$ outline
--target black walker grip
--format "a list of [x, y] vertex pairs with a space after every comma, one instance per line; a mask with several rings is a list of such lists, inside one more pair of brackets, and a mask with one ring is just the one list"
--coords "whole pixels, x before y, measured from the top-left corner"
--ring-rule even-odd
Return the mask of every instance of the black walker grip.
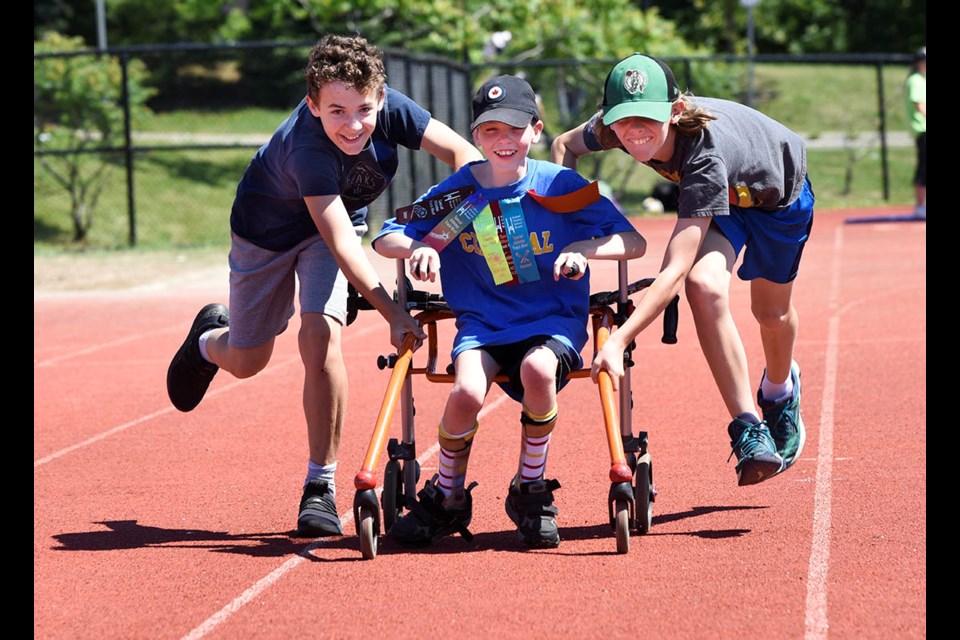
[[678, 322], [678, 311], [679, 295], [676, 295], [670, 303], [666, 307], [663, 314], [663, 335], [661, 341], [665, 344], [677, 344], [677, 338], [676, 334]]

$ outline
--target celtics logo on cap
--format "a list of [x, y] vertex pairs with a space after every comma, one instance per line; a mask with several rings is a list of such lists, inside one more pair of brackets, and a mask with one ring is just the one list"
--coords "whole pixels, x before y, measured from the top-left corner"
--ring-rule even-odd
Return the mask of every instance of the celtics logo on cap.
[[629, 94], [633, 95], [643, 92], [648, 82], [648, 78], [643, 71], [636, 69], [631, 69], [626, 71], [623, 78], [623, 87]]
[[505, 93], [503, 88], [499, 85], [495, 85], [489, 89], [486, 96], [489, 102], [498, 102], [503, 99]]

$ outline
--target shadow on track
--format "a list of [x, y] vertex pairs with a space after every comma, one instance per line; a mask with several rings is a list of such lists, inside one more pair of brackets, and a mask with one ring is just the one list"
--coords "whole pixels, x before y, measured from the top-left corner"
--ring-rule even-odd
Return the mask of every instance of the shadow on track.
[[280, 557], [299, 554], [314, 543], [316, 539], [306, 539], [301, 543], [296, 542], [295, 531], [238, 534], [194, 529], [170, 529], [142, 525], [135, 520], [118, 520], [93, 523], [105, 526], [107, 530], [90, 531], [58, 534], [52, 537], [61, 545], [50, 547], [56, 551], [106, 551], [154, 547], [165, 548], [196, 548], [215, 552], [242, 554], [254, 557]]

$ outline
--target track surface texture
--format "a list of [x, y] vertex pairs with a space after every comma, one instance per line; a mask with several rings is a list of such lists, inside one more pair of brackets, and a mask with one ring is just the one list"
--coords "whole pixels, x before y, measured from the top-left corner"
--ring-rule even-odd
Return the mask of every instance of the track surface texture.
[[[494, 388], [481, 414], [467, 481], [476, 481], [472, 544], [455, 535], [421, 551], [401, 548], [382, 536], [376, 558], [363, 560], [352, 511], [354, 474], [361, 469], [389, 376], [376, 359], [392, 352], [386, 325], [374, 311], [365, 311], [343, 334], [351, 388], [336, 484], [345, 536], [313, 540], [292, 537], [307, 458], [296, 319], [278, 340], [271, 364], [256, 377], [240, 381], [220, 372], [198, 409], [182, 414], [171, 406], [165, 392], [165, 371], [199, 307], [211, 301], [227, 302], [227, 267], [168, 278], [153, 286], [34, 293], [34, 637], [47, 639], [424, 638], [891, 639], [926, 637], [926, 222], [844, 224], [848, 218], [899, 213], [891, 209], [818, 211], [794, 292], [801, 323], [796, 358], [801, 366], [806, 447], [793, 468], [759, 485], [738, 488], [726, 430], [728, 418], [700, 351], [687, 302], [681, 299], [677, 345], [661, 344], [657, 324], [639, 336], [632, 369], [633, 429], [648, 431], [657, 493], [650, 533], [631, 536], [629, 553], [619, 555], [607, 511], [610, 465], [598, 389], [589, 379], [573, 380], [560, 394], [559, 422], [551, 444], [547, 473], [564, 485], [556, 493], [562, 543], [555, 550], [527, 550], [504, 511], [503, 500], [518, 459], [520, 406]], [[436, 471], [436, 428], [449, 386], [414, 377], [418, 453], [424, 480]], [[675, 217], [636, 219], [649, 244], [648, 255], [629, 264], [630, 280], [655, 275]], [[750, 311], [748, 284], [733, 280], [733, 311], [748, 351], [752, 380], [759, 381], [763, 365], [759, 335]], [[616, 264], [592, 263], [593, 291], [616, 289]], [[385, 282], [394, 282], [395, 262], [373, 255]], [[389, 437], [399, 437], [398, 417]]]

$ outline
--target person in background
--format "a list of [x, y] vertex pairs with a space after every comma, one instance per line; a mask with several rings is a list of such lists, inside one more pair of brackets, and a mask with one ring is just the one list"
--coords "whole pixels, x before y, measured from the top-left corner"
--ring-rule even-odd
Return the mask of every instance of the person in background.
[[238, 184], [230, 218], [229, 307], [215, 302], [201, 308], [167, 371], [167, 391], [173, 405], [182, 412], [192, 411], [201, 401], [219, 368], [238, 378], [250, 378], [265, 368], [270, 360], [277, 336], [285, 331], [295, 311], [294, 294], [299, 281], [300, 330], [297, 338], [304, 371], [302, 398], [309, 452], [297, 517], [297, 536], [314, 537], [343, 534], [335, 499], [337, 456], [347, 408], [347, 375], [341, 351], [341, 333], [347, 317], [348, 280], [389, 322], [391, 343], [399, 349], [405, 334], [414, 333], [418, 342], [426, 337], [416, 321], [391, 299], [367, 257], [359, 238], [366, 232], [366, 207], [385, 191], [398, 169], [398, 146], [425, 150], [454, 169], [481, 157], [475, 147], [405, 95], [387, 85], [382, 52], [359, 36], [324, 35], [310, 52], [305, 71], [307, 95], [254, 156]]
[[925, 78], [926, 72], [925, 45], [915, 52], [913, 65], [905, 83], [906, 109], [909, 125], [915, 138], [917, 151], [915, 172], [913, 182], [915, 189], [915, 205], [913, 214], [916, 218], [925, 219], [926, 185], [925, 157], [926, 147], [926, 119]]

